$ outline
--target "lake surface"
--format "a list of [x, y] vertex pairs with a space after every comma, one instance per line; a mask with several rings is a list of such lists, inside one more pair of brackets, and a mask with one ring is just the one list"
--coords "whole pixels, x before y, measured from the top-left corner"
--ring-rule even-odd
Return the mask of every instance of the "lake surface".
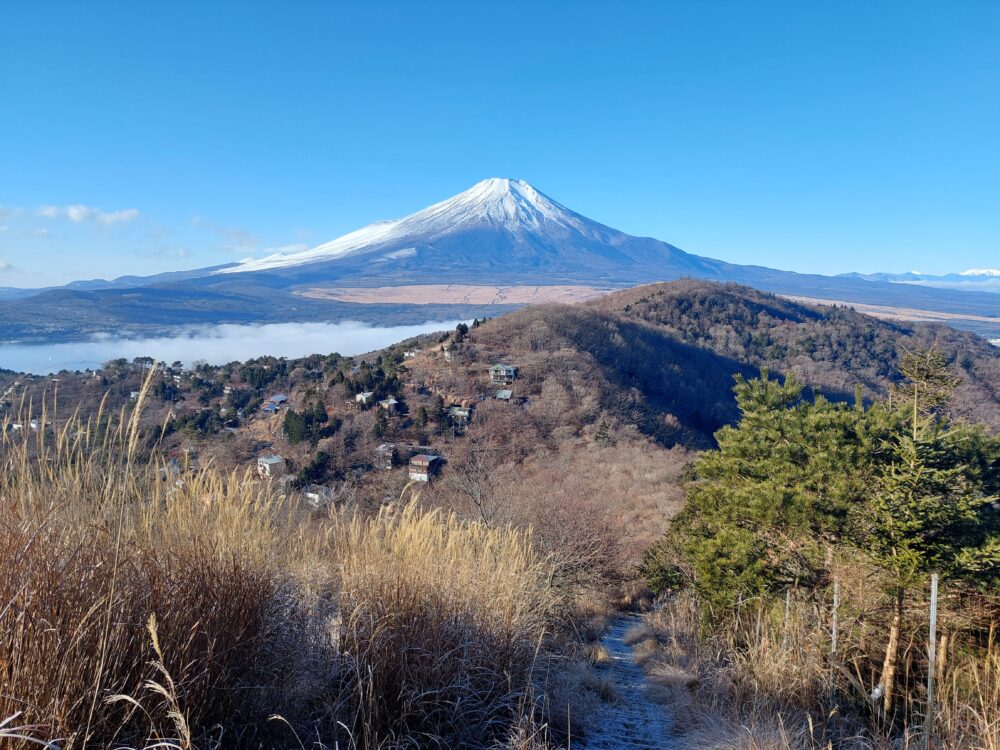
[[0, 368], [37, 374], [47, 374], [65, 370], [97, 369], [109, 360], [147, 356], [170, 363], [179, 360], [187, 367], [200, 360], [215, 365], [267, 355], [292, 358], [336, 352], [350, 356], [382, 348], [419, 334], [454, 329], [460, 320], [391, 327], [376, 327], [353, 321], [333, 323], [290, 323], [255, 325], [225, 325], [187, 328], [173, 335], [147, 338], [127, 338], [108, 335], [96, 336], [84, 341], [47, 344], [0, 344]]

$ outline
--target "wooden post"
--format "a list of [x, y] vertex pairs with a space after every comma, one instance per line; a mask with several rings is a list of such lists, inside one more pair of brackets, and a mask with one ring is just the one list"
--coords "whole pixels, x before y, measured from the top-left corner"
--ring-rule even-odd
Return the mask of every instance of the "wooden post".
[[936, 658], [937, 662], [936, 675], [935, 679], [936, 685], [940, 685], [944, 684], [944, 675], [946, 667], [950, 642], [949, 633], [946, 631], [941, 633], [938, 642]]
[[938, 573], [932, 573], [931, 580], [930, 610], [929, 617], [927, 691], [927, 699], [925, 717], [926, 750], [932, 750], [933, 736], [934, 713], [935, 709], [934, 684], [936, 672], [936, 645], [938, 590]]
[[833, 603], [831, 617], [830, 675], [829, 680], [829, 698], [831, 705], [836, 705], [837, 696], [836, 683], [836, 664], [834, 663], [837, 657], [839, 636], [839, 622], [840, 588], [839, 579], [835, 576], [833, 582]]
[[840, 593], [840, 589], [839, 580], [835, 578], [833, 584], [833, 601], [831, 631], [831, 649], [830, 653], [834, 655], [838, 652], [838, 640]]
[[786, 590], [784, 617], [782, 647], [783, 650], [787, 649], [789, 633], [788, 634], [791, 603], [791, 590], [790, 588]]
[[883, 692], [882, 703], [884, 718], [891, 720], [895, 694], [896, 674], [898, 667], [900, 634], [906, 595], [905, 589], [898, 587], [895, 593], [895, 609], [890, 624], [882, 682]]

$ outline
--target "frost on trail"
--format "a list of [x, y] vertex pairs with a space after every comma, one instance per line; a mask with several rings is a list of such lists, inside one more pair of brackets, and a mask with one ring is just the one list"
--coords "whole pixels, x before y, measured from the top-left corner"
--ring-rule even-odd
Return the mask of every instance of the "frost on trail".
[[626, 633], [641, 620], [636, 616], [623, 616], [614, 620], [601, 641], [610, 658], [606, 669], [614, 681], [619, 698], [616, 702], [604, 706], [600, 719], [589, 732], [583, 746], [588, 750], [610, 750], [620, 748], [630, 748], [650, 750], [672, 750], [679, 747], [672, 731], [672, 721], [665, 707], [650, 700], [646, 694], [646, 676], [636, 660], [632, 649], [626, 642]]

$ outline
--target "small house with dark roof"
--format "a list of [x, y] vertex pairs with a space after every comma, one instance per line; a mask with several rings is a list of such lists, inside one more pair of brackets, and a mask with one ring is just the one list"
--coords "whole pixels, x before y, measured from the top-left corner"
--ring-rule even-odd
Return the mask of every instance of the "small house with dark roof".
[[441, 457], [434, 455], [424, 453], [413, 456], [409, 462], [409, 478], [414, 481], [425, 482], [429, 482], [439, 470], [442, 463]]
[[509, 385], [516, 379], [518, 372], [516, 367], [504, 364], [496, 364], [489, 369], [491, 384], [502, 385]]

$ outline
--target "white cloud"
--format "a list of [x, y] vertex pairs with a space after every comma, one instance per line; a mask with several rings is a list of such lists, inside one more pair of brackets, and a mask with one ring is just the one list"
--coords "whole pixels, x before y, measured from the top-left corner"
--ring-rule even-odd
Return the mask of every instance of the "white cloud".
[[140, 213], [137, 209], [131, 208], [108, 212], [103, 211], [95, 207], [79, 204], [64, 206], [46, 205], [39, 208], [36, 213], [40, 217], [50, 219], [66, 218], [74, 223], [80, 223], [92, 221], [105, 226], [109, 226], [130, 221], [136, 218]]
[[0, 273], [4, 273], [13, 271], [14, 267], [6, 260], [0, 259]]
[[105, 213], [99, 213], [95, 219], [100, 223], [109, 226], [115, 224], [131, 221], [139, 215], [138, 209], [125, 209], [120, 211]]

